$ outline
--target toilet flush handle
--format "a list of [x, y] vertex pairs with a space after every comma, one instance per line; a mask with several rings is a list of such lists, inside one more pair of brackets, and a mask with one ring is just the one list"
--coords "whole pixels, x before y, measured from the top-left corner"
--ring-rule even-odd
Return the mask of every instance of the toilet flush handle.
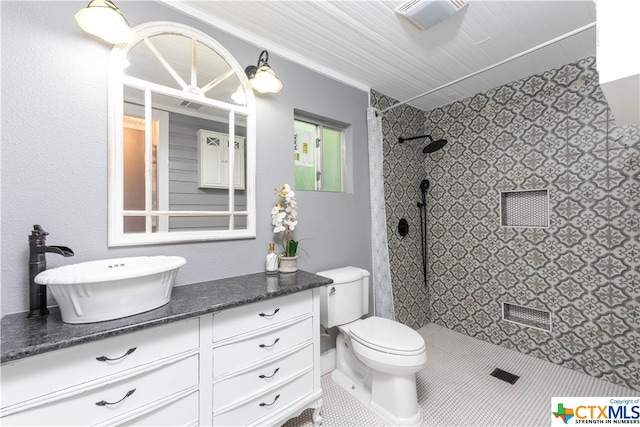
[[336, 289], [334, 285], [330, 290], [330, 295], [334, 295], [336, 293]]

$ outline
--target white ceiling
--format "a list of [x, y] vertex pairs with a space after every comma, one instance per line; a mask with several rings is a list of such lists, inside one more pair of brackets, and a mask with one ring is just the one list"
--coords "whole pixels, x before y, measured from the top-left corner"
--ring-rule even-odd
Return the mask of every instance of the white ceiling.
[[[271, 55], [269, 62], [277, 74], [277, 55], [360, 88], [371, 88], [400, 101], [405, 101], [505, 60], [595, 22], [595, 4], [593, 0], [552, 0], [520, 1], [471, 0], [465, 8], [430, 29], [421, 30], [393, 11], [405, 0], [375, 0], [237, 1], [168, 0], [169, 5], [269, 51]], [[593, 26], [586, 30], [499, 66], [408, 103], [425, 111], [519, 79], [596, 54], [596, 31]]]

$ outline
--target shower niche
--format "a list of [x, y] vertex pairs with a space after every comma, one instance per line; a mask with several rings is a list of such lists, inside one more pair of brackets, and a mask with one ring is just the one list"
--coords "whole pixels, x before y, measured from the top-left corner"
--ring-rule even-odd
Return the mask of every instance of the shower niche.
[[516, 227], [545, 228], [549, 227], [549, 196], [548, 189], [538, 189], [534, 190], [506, 191], [501, 191], [500, 203], [501, 221], [501, 226], [508, 227]]
[[551, 313], [547, 311], [518, 305], [510, 303], [503, 302], [502, 307], [502, 320], [509, 321], [524, 326], [551, 332], [552, 328]]

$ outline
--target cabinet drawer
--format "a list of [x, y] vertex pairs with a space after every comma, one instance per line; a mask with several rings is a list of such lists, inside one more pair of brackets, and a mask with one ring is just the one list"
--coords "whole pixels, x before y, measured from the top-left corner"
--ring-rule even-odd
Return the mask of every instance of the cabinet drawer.
[[[91, 425], [105, 421], [173, 394], [198, 384], [198, 354], [185, 359], [165, 365], [133, 377], [97, 388], [77, 395], [39, 406], [2, 418], [2, 425], [42, 425], [44, 421], [48, 425]], [[121, 401], [114, 404], [100, 405], [96, 403], [104, 401], [111, 403]]]
[[213, 426], [235, 426], [240, 425], [245, 426], [256, 422], [263, 418], [275, 413], [286, 406], [312, 392], [314, 383], [313, 378], [313, 370], [310, 371], [275, 389], [235, 407], [225, 411], [214, 412], [213, 417]]
[[[3, 409], [48, 394], [64, 391], [74, 386], [117, 374], [172, 355], [199, 348], [199, 318], [194, 318], [164, 325], [50, 352], [22, 359], [2, 365], [1, 369], [2, 381], [1, 385]], [[102, 356], [118, 360], [110, 361], [99, 361], [95, 358]]]
[[199, 425], [199, 394], [197, 391], [152, 411], [144, 415], [116, 424], [119, 426], [153, 427], [158, 426], [195, 426]]
[[310, 340], [312, 336], [312, 318], [307, 318], [305, 320], [270, 330], [258, 335], [252, 336], [242, 340], [217, 347], [213, 349], [213, 377], [217, 378], [224, 374], [240, 369], [269, 357], [273, 357], [294, 346]]
[[312, 309], [311, 296], [309, 292], [301, 292], [285, 296], [266, 300], [222, 311], [214, 315], [213, 326], [213, 341], [216, 342], [241, 334], [272, 325], [303, 315], [311, 313]]
[[214, 384], [213, 389], [213, 403], [214, 411], [224, 408], [247, 397], [248, 395], [261, 394], [267, 390], [286, 382], [298, 374], [313, 367], [313, 344], [309, 345], [266, 364], [251, 369]]

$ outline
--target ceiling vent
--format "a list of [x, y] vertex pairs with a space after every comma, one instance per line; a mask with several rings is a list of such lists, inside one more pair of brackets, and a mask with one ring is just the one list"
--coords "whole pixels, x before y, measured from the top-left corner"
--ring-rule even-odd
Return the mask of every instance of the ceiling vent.
[[395, 9], [395, 13], [404, 17], [421, 29], [427, 29], [439, 23], [460, 10], [468, 4], [463, 0], [410, 0]]

